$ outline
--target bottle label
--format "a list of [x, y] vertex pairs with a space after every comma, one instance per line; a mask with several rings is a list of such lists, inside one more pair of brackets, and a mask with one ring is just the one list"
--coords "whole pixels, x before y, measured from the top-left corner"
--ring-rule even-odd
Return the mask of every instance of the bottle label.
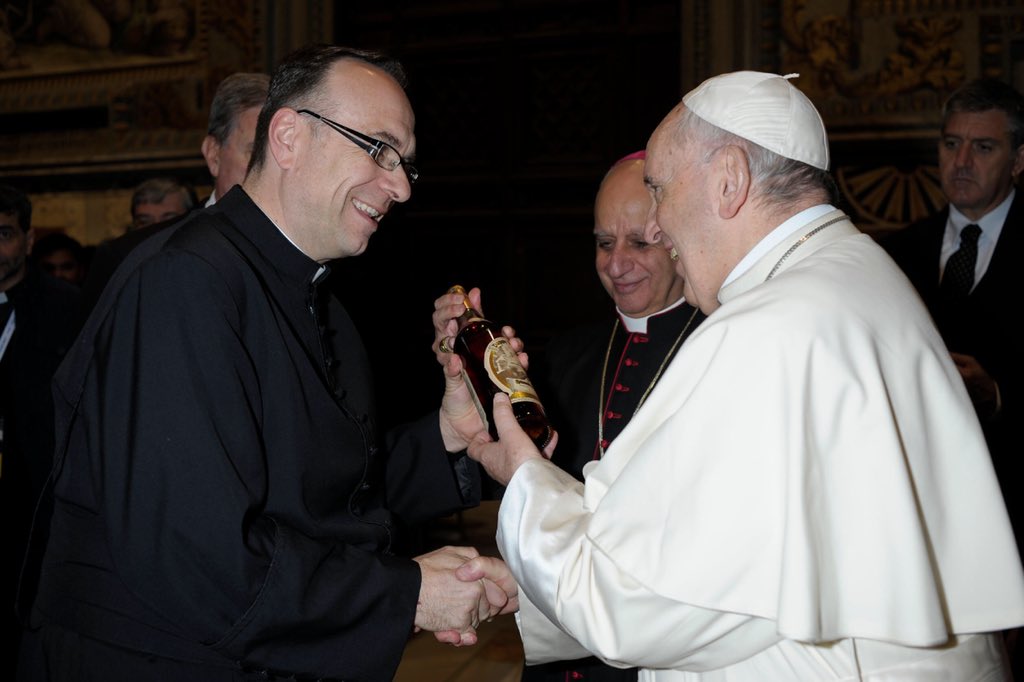
[[517, 355], [505, 337], [499, 337], [492, 340], [487, 346], [484, 352], [484, 366], [492, 382], [508, 395], [513, 403], [526, 401], [539, 403], [539, 399], [524, 369], [518, 359]]

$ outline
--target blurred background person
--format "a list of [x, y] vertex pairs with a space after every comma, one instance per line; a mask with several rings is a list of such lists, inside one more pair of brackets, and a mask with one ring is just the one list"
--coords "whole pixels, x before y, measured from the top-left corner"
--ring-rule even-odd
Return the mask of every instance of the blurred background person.
[[54, 232], [35, 240], [31, 253], [32, 258], [44, 272], [77, 286], [81, 286], [87, 273], [86, 253], [84, 247], [75, 239], [64, 233]]
[[[31, 226], [32, 204], [24, 193], [12, 186], [0, 185], [0, 515], [2, 519], [4, 558], [2, 562], [2, 617], [6, 633], [0, 646], [0, 679], [13, 679], [21, 629], [15, 618], [14, 607], [20, 571], [25, 554], [34, 509], [50, 469], [54, 447], [53, 409], [49, 382], [77, 333], [75, 325], [78, 291], [76, 287], [42, 272], [29, 257], [34, 235]], [[22, 590], [31, 592], [34, 586], [28, 583]]]
[[208, 206], [214, 203], [236, 184], [241, 184], [245, 176], [252, 150], [258, 114], [267, 96], [270, 77], [262, 73], [239, 72], [226, 77], [219, 85], [212, 101], [208, 125], [208, 133], [201, 146], [201, 150], [214, 183], [213, 192], [203, 203]]
[[131, 206], [132, 230], [172, 220], [186, 214], [198, 204], [195, 191], [188, 185], [176, 179], [168, 177], [159, 177], [144, 181], [137, 186], [131, 198]]

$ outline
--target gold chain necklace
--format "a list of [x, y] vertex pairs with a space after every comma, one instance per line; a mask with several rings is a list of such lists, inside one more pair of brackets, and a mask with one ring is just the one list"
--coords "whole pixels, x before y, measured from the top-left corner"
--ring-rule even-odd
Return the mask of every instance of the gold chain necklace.
[[[619, 326], [619, 319], [616, 317], [606, 350], [601, 376], [598, 417], [598, 446], [602, 459], [605, 452], [603, 444], [603, 430], [605, 407], [605, 396], [606, 378], [610, 356], [617, 330]], [[636, 415], [659, 379], [663, 371], [679, 346], [700, 310], [695, 306], [693, 312], [680, 333], [663, 359], [655, 375], [642, 395], [630, 418]]]
[[804, 244], [810, 238], [825, 228], [842, 221], [846, 220], [847, 216], [845, 214], [824, 223], [805, 234], [799, 239], [781, 256], [765, 279], [766, 282], [774, 277], [782, 265], [796, 249]]

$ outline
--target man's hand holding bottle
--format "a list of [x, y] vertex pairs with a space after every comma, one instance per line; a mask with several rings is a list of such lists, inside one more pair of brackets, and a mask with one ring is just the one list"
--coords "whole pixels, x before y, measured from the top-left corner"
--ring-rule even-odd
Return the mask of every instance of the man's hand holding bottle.
[[[487, 429], [469, 387], [462, 377], [463, 363], [462, 359], [452, 346], [459, 330], [458, 318], [466, 311], [463, 294], [446, 293], [435, 300], [433, 318], [435, 336], [432, 348], [439, 363], [444, 368], [445, 388], [440, 414], [440, 426], [446, 449], [450, 452], [459, 452], [465, 449], [476, 434]], [[505, 326], [500, 330], [516, 352], [523, 366], [528, 365], [528, 357], [523, 350], [523, 341], [515, 336], [515, 330], [509, 326]], [[473, 288], [467, 294], [473, 307], [479, 311], [481, 304], [481, 293], [479, 288]]]
[[441, 427], [447, 449], [455, 452], [451, 445], [463, 449], [482, 431], [488, 431], [493, 439], [498, 436], [491, 413], [493, 395], [500, 393], [509, 396], [516, 419], [538, 448], [545, 448], [551, 441], [554, 434], [535, 390], [527, 375], [528, 358], [523, 351], [523, 344], [510, 326], [501, 327], [483, 317], [480, 309], [480, 291], [475, 287], [468, 292], [457, 285], [436, 300], [433, 318], [435, 333], [433, 348], [439, 361], [445, 369], [446, 387], [441, 413]]

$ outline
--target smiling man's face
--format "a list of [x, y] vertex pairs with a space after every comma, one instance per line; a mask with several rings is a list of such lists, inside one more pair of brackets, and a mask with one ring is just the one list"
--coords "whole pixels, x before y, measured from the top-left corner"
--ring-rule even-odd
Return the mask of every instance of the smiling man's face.
[[636, 159], [623, 162], [612, 168], [602, 183], [595, 204], [595, 266], [602, 284], [620, 311], [631, 317], [643, 317], [662, 310], [679, 299], [683, 292], [683, 280], [677, 273], [667, 251], [658, 244], [649, 244], [644, 237], [644, 229], [653, 201], [643, 182], [643, 160]]
[[[406, 201], [411, 196], [411, 184], [402, 166], [387, 171], [379, 166], [364, 149], [316, 117], [301, 113], [296, 130], [302, 150], [293, 173], [294, 200], [290, 202], [288, 223], [290, 235], [307, 255], [320, 262], [357, 255], [365, 250], [380, 221], [393, 204]], [[335, 63], [325, 80], [324, 89], [326, 104], [316, 113], [363, 134], [389, 143], [407, 160], [415, 152], [414, 117], [410, 103], [401, 87], [394, 79], [378, 68], [356, 60], [345, 59]]]

